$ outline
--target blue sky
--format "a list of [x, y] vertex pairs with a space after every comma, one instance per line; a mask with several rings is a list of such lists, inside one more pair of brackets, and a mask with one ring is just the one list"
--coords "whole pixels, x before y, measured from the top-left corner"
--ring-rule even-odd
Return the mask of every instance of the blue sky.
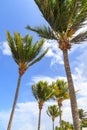
[[[14, 32], [19, 32], [23, 36], [28, 33], [30, 35], [34, 36], [34, 42], [39, 39], [40, 39], [36, 34], [25, 29], [26, 25], [36, 26], [40, 25], [47, 24], [47, 23], [43, 18], [33, 0], [18, 0], [13, 1], [9, 0], [8, 1], [4, 0], [0, 2], [0, 64], [0, 116], [0, 130], [6, 130], [7, 125], [9, 118], [10, 112], [13, 102], [16, 87], [18, 75], [18, 67], [16, 63], [14, 61], [11, 55], [11, 53], [8, 47], [6, 39], [6, 30], [11, 31], [9, 32], [13, 35]], [[49, 45], [50, 49], [46, 56], [38, 63], [29, 68], [27, 72], [25, 74], [22, 79], [20, 92], [19, 95], [17, 107], [16, 109], [12, 127], [12, 130], [26, 130], [24, 129], [31, 130], [35, 130], [37, 129], [38, 109], [37, 103], [32, 95], [31, 90], [31, 85], [38, 82], [40, 80], [46, 80], [50, 83], [55, 80], [59, 78], [66, 79], [63, 65], [62, 52], [58, 49], [57, 48], [57, 43], [54, 41], [46, 41], [44, 48], [48, 47]], [[72, 73], [76, 90], [79, 89], [79, 91], [77, 95], [78, 99], [77, 98], [79, 108], [82, 108], [87, 111], [87, 70], [87, 46], [86, 41], [84, 44], [78, 45], [73, 45], [71, 50], [69, 53], [70, 62], [71, 66]], [[51, 119], [45, 114], [45, 112], [49, 103], [44, 104], [43, 115], [43, 119], [41, 129], [44, 130], [51, 130], [51, 125], [49, 127], [49, 121], [51, 124]], [[69, 101], [65, 101], [63, 105], [63, 109], [64, 111], [63, 115], [63, 119], [68, 121], [72, 121], [70, 109], [70, 105]], [[57, 118], [56, 123], [57, 125], [58, 120]], [[47, 120], [48, 122], [45, 121]]]

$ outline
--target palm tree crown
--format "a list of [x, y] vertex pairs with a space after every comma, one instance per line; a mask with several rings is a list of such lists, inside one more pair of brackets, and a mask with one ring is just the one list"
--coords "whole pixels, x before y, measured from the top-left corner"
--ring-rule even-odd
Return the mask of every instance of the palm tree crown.
[[[81, 42], [85, 40], [87, 40], [87, 31], [84, 31], [77, 34], [79, 35], [72, 35], [76, 33], [76, 31], [84, 25], [87, 24], [83, 21], [86, 21], [87, 17], [87, 0], [43, 0], [34, 0], [35, 2], [38, 6], [43, 15], [43, 16], [49, 24], [49, 27], [45, 26], [41, 27], [32, 28], [29, 26], [26, 27], [26, 28], [36, 32], [42, 37], [49, 39], [55, 39], [59, 41], [59, 45], [60, 49], [70, 49], [71, 45], [69, 44], [72, 42], [76, 43]], [[62, 45], [63, 41], [62, 43], [63, 40], [65, 44]]]
[[66, 99], [69, 99], [70, 96], [69, 95], [68, 83], [63, 80], [57, 80], [57, 81], [52, 83], [52, 86], [54, 90], [54, 94], [55, 98], [61, 101], [61, 102]]
[[48, 116], [50, 116], [54, 122], [55, 118], [59, 116], [59, 110], [57, 106], [58, 105], [50, 105], [52, 106], [48, 106], [48, 108], [47, 112]]
[[19, 68], [19, 72], [21, 75], [24, 74], [24, 73], [27, 69], [29, 67], [40, 60], [47, 52], [49, 50], [47, 49], [41, 54], [40, 55], [42, 47], [45, 41], [44, 40], [44, 39], [41, 40], [36, 42], [35, 44], [32, 44], [33, 37], [31, 36], [26, 35], [26, 36], [22, 38], [22, 37], [19, 33], [15, 32], [14, 34], [14, 38], [13, 39], [9, 32], [5, 33], [7, 34], [7, 38], [10, 49], [11, 49], [12, 55], [16, 63], [18, 64]]
[[86, 113], [83, 109], [79, 109], [79, 117], [82, 121], [82, 119], [87, 119], [87, 111]]
[[43, 103], [49, 99], [52, 98], [53, 93], [51, 87], [49, 86], [47, 81], [42, 82], [44, 81], [39, 81], [36, 85], [32, 85], [32, 91], [34, 96], [38, 102], [43, 102]]

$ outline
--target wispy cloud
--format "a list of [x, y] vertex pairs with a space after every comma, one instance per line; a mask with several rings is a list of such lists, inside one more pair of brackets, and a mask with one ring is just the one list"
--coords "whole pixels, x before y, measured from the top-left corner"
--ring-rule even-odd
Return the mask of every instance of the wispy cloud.
[[39, 75], [40, 76], [36, 76], [32, 77], [32, 79], [31, 83], [34, 84], [41, 80], [44, 81], [48, 81], [49, 84], [53, 83], [51, 82], [58, 80], [56, 79], [61, 79], [66, 80], [66, 77], [61, 77], [63, 76], [59, 77], [61, 76], [52, 77]]
[[[38, 120], [38, 115], [39, 109], [38, 111], [38, 106], [37, 102], [28, 102], [26, 103], [18, 103], [17, 106], [14, 117], [12, 126], [12, 130], [16, 130], [14, 129], [21, 130], [26, 130], [24, 129], [31, 130], [37, 130]], [[51, 119], [46, 113], [46, 111], [49, 105], [51, 105], [56, 104], [57, 106], [57, 103], [53, 101], [54, 102], [46, 102], [43, 107], [42, 111], [41, 122], [41, 130], [51, 130], [52, 128], [52, 123]], [[70, 102], [69, 100], [65, 100], [63, 103], [62, 111], [63, 109], [62, 118], [64, 120], [72, 123], [72, 116], [70, 106]], [[9, 118], [10, 112], [8, 111], [2, 111], [4, 112], [0, 112], [0, 118], [1, 116], [0, 123], [0, 129], [3, 128], [3, 130], [6, 130], [7, 125]], [[85, 98], [79, 98], [78, 100], [78, 104], [79, 108], [83, 108], [86, 112], [87, 109], [87, 106], [85, 102], [86, 102], [87, 99]], [[59, 117], [57, 118], [56, 118], [55, 122], [55, 126], [58, 126], [59, 121]]]
[[[38, 120], [38, 106], [37, 102], [28, 102], [26, 103], [18, 103], [17, 106], [15, 113], [14, 119], [13, 121], [12, 130], [16, 130], [14, 129], [21, 130], [26, 130], [24, 129], [31, 130], [37, 130]], [[45, 103], [42, 110], [41, 125], [41, 130], [51, 130], [52, 128], [52, 123], [51, 119], [46, 113], [46, 111], [49, 105], [57, 104], [55, 103], [57, 102], [48, 102], [46, 103]], [[3, 130], [5, 130], [7, 126], [7, 121], [8, 123], [9, 116], [8, 116], [5, 118], [0, 119], [3, 120], [1, 121], [5, 123], [1, 124], [4, 126]], [[67, 113], [71, 110], [67, 111], [66, 110], [67, 107], [63, 109], [66, 111], [63, 113], [67, 115], [67, 119], [69, 119], [70, 115]], [[0, 112], [0, 116], [2, 114], [3, 117], [5, 117], [5, 114], [9, 115], [9, 111], [6, 113], [7, 112], [1, 113]], [[55, 123], [56, 126], [58, 126], [59, 118], [56, 118]], [[65, 118], [64, 115], [63, 118]], [[0, 127], [1, 129], [1, 125]]]
[[51, 66], [57, 63], [57, 64], [60, 63], [58, 64], [63, 64], [62, 51], [58, 48], [58, 44], [57, 41], [53, 40], [47, 40], [44, 45], [44, 49], [45, 48], [49, 47], [49, 50], [47, 54], [46, 53], [46, 57], [51, 58]]
[[11, 52], [7, 42], [6, 41], [1, 43], [0, 44], [0, 50], [1, 50], [3, 55], [7, 55], [10, 56], [11, 54]]

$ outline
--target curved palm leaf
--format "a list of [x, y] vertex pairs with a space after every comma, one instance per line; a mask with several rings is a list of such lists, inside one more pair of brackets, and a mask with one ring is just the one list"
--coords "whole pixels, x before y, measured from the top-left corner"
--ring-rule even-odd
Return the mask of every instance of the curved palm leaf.
[[56, 39], [55, 35], [51, 28], [50, 27], [46, 27], [45, 25], [42, 27], [31, 28], [30, 26], [25, 27], [27, 28], [25, 29], [31, 30], [39, 34], [39, 36], [43, 37], [47, 39]]

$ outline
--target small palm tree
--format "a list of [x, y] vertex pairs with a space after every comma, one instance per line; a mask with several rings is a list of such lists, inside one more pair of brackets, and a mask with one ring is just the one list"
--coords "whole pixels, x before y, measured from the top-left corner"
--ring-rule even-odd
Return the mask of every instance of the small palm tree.
[[82, 127], [86, 126], [87, 128], [87, 111], [86, 113], [83, 109], [79, 109], [79, 115], [81, 130], [82, 128]]
[[40, 130], [41, 118], [41, 111], [45, 102], [50, 99], [52, 98], [53, 93], [51, 88], [48, 84], [48, 82], [44, 81], [46, 82], [40, 81], [35, 85], [32, 85], [32, 92], [35, 98], [38, 102], [39, 112], [38, 125], [38, 130]]
[[48, 108], [47, 113], [49, 117], [51, 117], [53, 125], [53, 130], [54, 130], [54, 125], [55, 117], [56, 119], [59, 115], [59, 110], [57, 106], [58, 105], [50, 105], [52, 106], [48, 106]]
[[69, 122], [65, 122], [67, 121], [62, 120], [63, 128], [65, 130], [73, 130], [73, 125]]
[[62, 106], [62, 102], [67, 99], [69, 99], [70, 96], [69, 95], [68, 85], [67, 82], [66, 82], [62, 80], [58, 80], [54, 83], [53, 81], [52, 85], [54, 92], [54, 99], [57, 101], [59, 109], [60, 125], [60, 130], [62, 130], [62, 112], [61, 108]]
[[69, 62], [68, 53], [71, 48], [73, 44], [72, 43], [78, 44], [86, 40], [87, 40], [87, 30], [81, 31], [83, 32], [79, 31], [77, 34], [76, 32], [82, 27], [87, 24], [87, 22], [85, 22], [87, 19], [87, 0], [34, 0], [41, 12], [46, 21], [47, 21], [49, 25], [47, 28], [47, 26], [32, 28], [29, 26], [27, 26], [27, 29], [34, 31], [39, 34], [39, 36], [46, 38], [46, 39], [57, 40], [59, 47], [61, 50], [63, 54], [64, 61], [64, 65], [68, 82], [69, 92], [70, 96], [71, 108], [73, 120], [74, 128], [76, 130], [80, 130], [80, 127], [78, 110], [76, 98], [75, 90], [72, 77], [70, 66]]
[[12, 53], [13, 58], [14, 60], [17, 64], [19, 68], [19, 75], [16, 91], [14, 101], [10, 117], [8, 125], [7, 130], [11, 130], [11, 128], [14, 112], [15, 110], [18, 97], [20, 85], [21, 79], [24, 74], [29, 67], [42, 59], [43, 56], [47, 53], [48, 49], [46, 50], [40, 55], [39, 54], [41, 51], [42, 47], [44, 43], [44, 40], [38, 41], [37, 40], [36, 44], [32, 44], [33, 37], [26, 35], [23, 39], [19, 33], [14, 33], [14, 37], [13, 39], [9, 32], [6, 32], [7, 36], [8, 44]]
[[87, 118], [87, 111], [86, 113], [83, 109], [79, 109], [79, 117], [82, 121], [83, 120]]

